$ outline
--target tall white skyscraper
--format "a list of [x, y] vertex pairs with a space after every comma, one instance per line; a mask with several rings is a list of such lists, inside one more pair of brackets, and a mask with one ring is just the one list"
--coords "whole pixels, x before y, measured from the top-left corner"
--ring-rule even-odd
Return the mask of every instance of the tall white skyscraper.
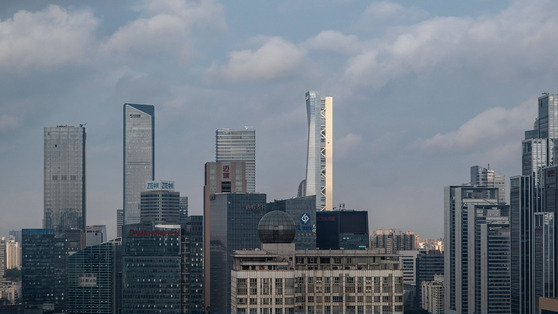
[[305, 191], [302, 196], [316, 195], [316, 210], [333, 210], [333, 114], [332, 110], [333, 102], [333, 98], [329, 97], [321, 98], [319, 92], [313, 91], [306, 92], [306, 101], [308, 125], [308, 137], [307, 156], [306, 179], [298, 190]]
[[44, 215], [43, 228], [48, 229], [53, 229], [57, 232], [61, 232], [74, 227], [85, 231], [86, 209], [86, 132], [85, 127], [81, 126], [61, 126], [44, 128]]
[[256, 155], [256, 139], [255, 130], [247, 127], [244, 129], [237, 130], [225, 129], [220, 129], [216, 130], [216, 162], [221, 162], [244, 161], [246, 165], [246, 190], [248, 193], [252, 193], [256, 191], [255, 185], [256, 179], [256, 167], [255, 163]]
[[154, 159], [155, 155], [154, 142], [154, 105], [146, 105], [130, 104], [126, 103], [123, 107], [124, 137], [123, 158], [123, 207], [124, 219], [123, 224], [131, 224], [140, 222], [140, 195], [145, 189], [146, 182], [154, 180]]

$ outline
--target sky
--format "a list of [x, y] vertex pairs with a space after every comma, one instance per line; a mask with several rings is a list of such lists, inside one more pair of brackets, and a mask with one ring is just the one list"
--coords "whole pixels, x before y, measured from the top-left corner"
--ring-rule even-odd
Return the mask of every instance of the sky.
[[334, 204], [344, 203], [347, 209], [369, 210], [370, 230], [393, 228], [414, 232], [422, 238], [443, 238], [443, 186], [467, 183], [471, 165], [488, 166], [508, 178], [521, 173], [521, 143], [523, 131], [533, 127], [538, 99], [542, 92], [558, 93], [558, 2], [550, 0], [514, 1], [477, 0], [467, 1], [426, 0], [386, 1], [333, 0], [237, 1], [200, 0], [88, 1], [5, 0], [0, 2], [0, 227], [0, 235], [23, 228], [41, 228], [43, 215], [43, 128], [49, 126], [87, 124], [87, 225], [106, 224], [110, 237], [115, 236], [116, 210], [122, 207], [122, 106], [125, 102], [155, 105], [155, 179], [174, 180], [176, 190], [188, 197], [190, 214], [202, 214], [203, 167], [206, 162], [215, 160], [215, 129], [224, 128], [238, 129], [247, 126], [256, 128], [256, 191], [266, 193], [268, 201], [295, 197], [299, 183], [305, 176], [307, 123], [304, 93], [312, 89], [333, 97], [334, 133]]

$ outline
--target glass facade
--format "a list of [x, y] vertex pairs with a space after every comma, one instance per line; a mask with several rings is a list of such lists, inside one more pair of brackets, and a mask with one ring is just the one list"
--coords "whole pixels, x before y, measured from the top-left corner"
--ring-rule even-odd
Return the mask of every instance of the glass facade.
[[67, 311], [70, 313], [118, 313], [118, 303], [116, 299], [118, 289], [120, 288], [118, 273], [116, 266], [116, 260], [120, 258], [119, 254], [120, 244], [118, 243], [107, 242], [102, 244], [91, 246], [68, 257], [67, 276]]
[[237, 193], [216, 194], [211, 198], [210, 209], [211, 213], [210, 255], [210, 288], [210, 300], [211, 312], [220, 313], [230, 313], [230, 272], [232, 268], [232, 254], [234, 250], [260, 248], [261, 244], [257, 229], [259, 221], [266, 213], [266, 194], [256, 193], [243, 194]]
[[313, 91], [306, 92], [306, 102], [308, 125], [308, 136], [307, 157], [306, 178], [305, 183], [306, 191], [304, 196], [316, 195], [316, 210], [333, 210], [332, 196], [333, 190], [333, 126], [332, 107], [333, 101], [332, 97], [320, 98], [319, 92]]
[[297, 250], [310, 249], [316, 249], [316, 224], [315, 195], [302, 197], [276, 201], [267, 204], [267, 211], [279, 210], [284, 211], [289, 214], [296, 224], [296, 232], [294, 242]]
[[56, 237], [53, 229], [22, 229], [22, 302], [26, 309], [39, 309], [47, 313], [57, 312], [64, 309], [65, 261], [64, 240]]
[[124, 141], [123, 139], [123, 165], [123, 178], [123, 198], [124, 220], [123, 224], [131, 224], [140, 222], [140, 195], [145, 189], [146, 182], [154, 180], [154, 160], [155, 156], [154, 141], [154, 106], [150, 105], [124, 104], [123, 109]]
[[181, 251], [181, 227], [174, 225], [158, 225], [154, 227], [150, 224], [134, 224], [123, 226], [122, 251], [122, 313], [181, 313], [181, 293], [182, 288], [181, 281], [182, 256]]
[[183, 288], [182, 299], [183, 313], [205, 313], [204, 309], [203, 288], [203, 216], [194, 215], [196, 216], [188, 216], [186, 223], [182, 225], [182, 242], [183, 248], [182, 252], [183, 256], [182, 261], [182, 280]]
[[58, 127], [44, 127], [44, 229], [53, 229], [57, 232], [62, 232], [67, 229], [77, 228], [85, 231], [86, 207], [86, 161], [85, 157], [86, 141], [86, 129], [82, 126], [56, 126]]
[[316, 213], [316, 244], [317, 248], [322, 250], [333, 249], [351, 249], [356, 250], [370, 247], [369, 246], [368, 211], [363, 211], [348, 210], [346, 211], [324, 211]]
[[239, 161], [244, 161], [246, 164], [246, 191], [252, 193], [256, 191], [255, 185], [256, 181], [256, 167], [255, 163], [256, 157], [256, 137], [254, 129], [235, 130], [225, 129], [218, 129], [216, 132], [216, 162]]

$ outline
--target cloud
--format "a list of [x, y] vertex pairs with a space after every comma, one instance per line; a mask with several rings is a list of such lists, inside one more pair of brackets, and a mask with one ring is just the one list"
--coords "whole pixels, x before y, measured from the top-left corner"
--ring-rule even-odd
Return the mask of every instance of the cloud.
[[346, 35], [338, 31], [331, 30], [327, 30], [321, 32], [316, 36], [308, 40], [305, 44], [306, 48], [310, 50], [316, 50], [329, 51], [344, 54], [353, 54], [356, 49], [360, 50], [360, 44], [357, 35]]
[[229, 61], [227, 65], [222, 66], [214, 64], [208, 69], [207, 74], [212, 78], [222, 78], [226, 80], [270, 80], [282, 77], [288, 74], [299, 65], [306, 53], [305, 50], [279, 37], [270, 37], [256, 50], [248, 50], [234, 51], [229, 54]]
[[362, 29], [375, 30], [389, 26], [401, 24], [405, 24], [414, 23], [424, 19], [430, 15], [425, 11], [417, 8], [407, 7], [403, 7], [402, 5], [390, 2], [382, 1], [377, 2], [372, 2], [363, 13], [357, 23], [358, 27]]
[[157, 1], [153, 0], [146, 3], [145, 13], [147, 17], [137, 19], [121, 27], [103, 43], [101, 48], [103, 52], [122, 54], [131, 53], [141, 55], [159, 53], [176, 53], [183, 56], [189, 55], [188, 51], [190, 40], [189, 36], [193, 27], [199, 25], [207, 29], [222, 31], [227, 28], [223, 7], [215, 1], [209, 0], [194, 1], [176, 0]]
[[[366, 48], [350, 57], [346, 62], [344, 74], [346, 79], [358, 86], [371, 86], [377, 89], [382, 87], [394, 80], [411, 75], [420, 77], [424, 77], [434, 73], [443, 73], [470, 72], [488, 81], [522, 78], [528, 73], [535, 73], [542, 71], [558, 71], [558, 62], [555, 57], [554, 51], [558, 50], [558, 21], [554, 18], [558, 13], [558, 4], [545, 0], [527, 2], [519, 1], [513, 2], [509, 8], [493, 15], [485, 15], [474, 18], [468, 17], [434, 17], [409, 26], [400, 26], [385, 32], [384, 37], [369, 41]], [[399, 5], [384, 3], [372, 5], [382, 7], [377, 14], [391, 14], [400, 9]]]
[[35, 12], [19, 11], [11, 18], [0, 22], [0, 68], [11, 72], [21, 71], [31, 68], [51, 68], [68, 63], [77, 63], [85, 61], [94, 41], [94, 32], [99, 22], [89, 11], [69, 11], [54, 4], [41, 11]]
[[532, 128], [533, 121], [529, 121], [526, 117], [535, 117], [535, 112], [536, 106], [533, 106], [532, 102], [526, 102], [518, 106], [508, 109], [497, 107], [484, 111], [462, 125], [456, 130], [444, 134], [440, 133], [426, 140], [418, 142], [419, 147], [423, 149], [434, 149], [440, 151], [467, 152], [470, 151], [481, 151], [487, 149], [498, 149], [502, 147], [506, 147], [510, 142], [516, 145], [524, 130]]

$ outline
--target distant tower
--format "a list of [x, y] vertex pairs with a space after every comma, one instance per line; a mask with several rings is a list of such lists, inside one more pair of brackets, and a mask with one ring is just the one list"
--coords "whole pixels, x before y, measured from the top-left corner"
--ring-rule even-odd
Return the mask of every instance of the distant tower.
[[333, 210], [333, 125], [333, 114], [332, 110], [333, 98], [331, 97], [320, 98], [319, 92], [313, 91], [306, 92], [306, 101], [308, 125], [308, 137], [307, 158], [306, 177], [305, 184], [300, 184], [306, 187], [306, 192], [303, 196], [316, 195], [316, 209], [329, 211]]
[[211, 255], [210, 251], [213, 234], [211, 227], [215, 224], [214, 219], [222, 220], [222, 217], [212, 217], [211, 203], [216, 193], [246, 193], [246, 162], [242, 161], [235, 161], [233, 162], [207, 162], [205, 165], [205, 181], [203, 193], [204, 194], [203, 229], [204, 237], [203, 252], [204, 274], [204, 307], [210, 307], [212, 302], [211, 297], [210, 267], [211, 263]]
[[247, 186], [246, 190], [249, 194], [255, 192], [256, 170], [255, 160], [256, 158], [256, 139], [255, 130], [248, 128], [240, 130], [220, 129], [216, 130], [216, 162], [244, 161], [246, 164], [246, 182]]
[[505, 175], [497, 173], [493, 170], [479, 166], [479, 165], [470, 167], [471, 179], [470, 185], [474, 186], [497, 187], [499, 192], [498, 193], [498, 199], [500, 203], [505, 203]]
[[74, 228], [85, 230], [86, 208], [86, 131], [84, 126], [58, 126], [56, 127], [45, 127], [44, 132], [44, 220], [43, 224], [45, 229], [52, 229], [59, 233]]
[[144, 190], [146, 182], [154, 180], [154, 159], [155, 155], [154, 144], [154, 106], [150, 105], [124, 104], [123, 109], [124, 135], [124, 149], [123, 162], [124, 166], [123, 195], [124, 225], [136, 223], [140, 223], [140, 195]]
[[141, 223], [149, 222], [156, 224], [180, 224], [180, 193], [174, 191], [174, 181], [150, 181], [146, 183], [146, 191], [141, 193]]

